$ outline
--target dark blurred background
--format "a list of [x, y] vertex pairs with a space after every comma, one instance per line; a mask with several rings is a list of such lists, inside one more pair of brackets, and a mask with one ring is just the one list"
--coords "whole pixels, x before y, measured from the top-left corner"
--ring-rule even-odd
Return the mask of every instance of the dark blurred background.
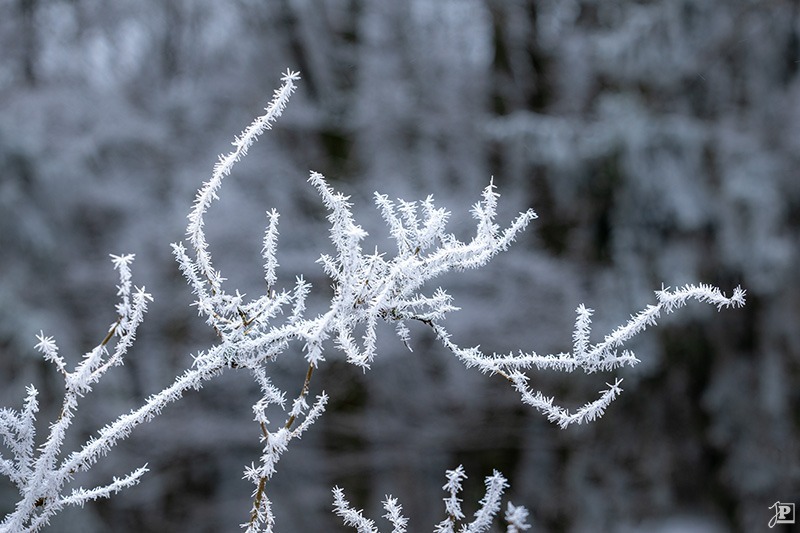
[[[513, 249], [483, 269], [442, 279], [462, 309], [446, 321], [457, 342], [490, 350], [570, 350], [574, 309], [582, 302], [595, 309], [596, 339], [654, 300], [652, 290], [696, 281], [748, 289], [746, 308], [730, 312], [695, 303], [641, 336], [634, 346], [643, 363], [623, 372], [625, 392], [597, 424], [560, 430], [523, 406], [505, 381], [465, 369], [422, 328], [413, 330], [412, 354], [385, 328], [380, 357], [366, 375], [331, 352], [312, 382], [312, 394], [326, 390], [332, 408], [285, 456], [269, 489], [281, 532], [336, 531], [342, 527], [330, 511], [332, 485], [344, 487], [351, 501], [377, 519], [385, 493], [399, 497], [415, 531], [426, 531], [443, 518], [444, 470], [463, 463], [469, 475], [464, 496], [468, 513], [482, 495], [482, 480], [495, 467], [511, 480], [510, 499], [531, 509], [536, 531], [765, 531], [774, 501], [800, 502], [800, 287], [797, 282], [800, 230], [800, 10], [799, 1], [377, 0], [190, 1], [10, 0], [0, 3], [0, 405], [19, 408], [28, 383], [42, 392], [41, 433], [55, 415], [64, 384], [31, 348], [40, 329], [54, 336], [71, 362], [100, 341], [114, 316], [116, 279], [107, 254], [136, 253], [133, 279], [156, 297], [125, 367], [113, 371], [82, 404], [71, 446], [169, 383], [214, 337], [190, 305], [192, 298], [172, 260], [168, 243], [182, 239], [188, 207], [219, 154], [267, 103], [285, 68], [301, 70], [302, 81], [285, 115], [235, 170], [207, 219], [215, 262], [233, 286], [254, 296], [263, 290], [260, 250], [267, 209], [282, 211], [279, 256], [284, 287], [302, 273], [317, 289], [313, 311], [324, 309], [329, 283], [313, 260], [331, 249], [321, 203], [305, 181], [310, 169], [321, 172], [355, 202], [356, 217], [370, 233], [370, 244], [389, 247], [370, 196], [375, 190], [412, 200], [431, 194], [453, 211], [452, 230], [466, 237], [471, 224], [467, 210], [494, 175], [504, 222], [531, 206], [540, 217]], [[251, 420], [257, 389], [247, 375], [230, 372], [138, 430], [77, 484], [103, 483], [146, 462], [152, 470], [139, 486], [114, 498], [57, 516], [53, 532], [236, 531], [250, 509], [252, 487], [241, 479], [244, 466], [259, 458], [259, 429]], [[575, 406], [593, 398], [612, 376], [571, 376], [534, 374], [533, 384]], [[295, 395], [306, 372], [297, 346], [272, 367], [276, 382]], [[17, 496], [8, 480], [0, 480], [0, 514], [12, 509]]]

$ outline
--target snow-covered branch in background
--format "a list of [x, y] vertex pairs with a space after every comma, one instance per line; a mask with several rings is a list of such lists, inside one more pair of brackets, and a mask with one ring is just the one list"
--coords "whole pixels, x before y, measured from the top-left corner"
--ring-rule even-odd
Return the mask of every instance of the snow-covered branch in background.
[[[220, 338], [217, 344], [193, 356], [193, 363], [170, 386], [146, 399], [141, 407], [119, 417], [78, 449], [60, 460], [62, 442], [81, 398], [108, 369], [119, 364], [133, 342], [151, 297], [142, 289], [132, 290], [130, 268], [133, 255], [113, 256], [120, 275], [118, 317], [104, 340], [71, 373], [52, 339], [40, 334], [38, 348], [65, 378], [64, 406], [47, 439], [36, 449], [35, 441], [36, 390], [31, 386], [21, 411], [0, 410], [0, 431], [13, 458], [0, 457], [0, 471], [18, 486], [21, 500], [0, 525], [2, 532], [39, 531], [64, 505], [83, 505], [86, 501], [104, 497], [137, 483], [146, 470], [145, 466], [98, 488], [63, 491], [77, 472], [88, 470], [104, 453], [189, 391], [229, 369], [248, 370], [263, 394], [252, 409], [263, 451], [258, 461], [245, 469], [244, 477], [254, 484], [252, 507], [243, 528], [250, 532], [274, 530], [275, 516], [266, 488], [284, 451], [324, 413], [328, 397], [321, 391], [309, 405], [312, 378], [332, 346], [350, 362], [367, 371], [376, 356], [377, 323], [392, 322], [402, 342], [411, 347], [409, 320], [428, 325], [444, 346], [468, 366], [506, 378], [521, 395], [522, 401], [540, 411], [562, 427], [598, 418], [621, 391], [619, 378], [602, 391], [599, 398], [572, 412], [528, 386], [526, 371], [533, 369], [608, 371], [639, 362], [623, 345], [658, 319], [693, 299], [720, 307], [744, 305], [744, 291], [738, 288], [727, 298], [716, 288], [704, 285], [657, 291], [657, 301], [595, 344], [590, 341], [591, 309], [578, 307], [571, 352], [540, 356], [533, 351], [504, 355], [482, 353], [477, 347], [463, 349], [453, 342], [442, 322], [455, 308], [450, 295], [442, 289], [426, 290], [427, 282], [447, 272], [481, 267], [510, 245], [536, 216], [532, 209], [519, 214], [504, 230], [496, 223], [498, 195], [491, 181], [471, 211], [477, 227], [473, 237], [464, 243], [446, 229], [450, 212], [436, 206], [431, 196], [420, 202], [394, 201], [376, 193], [375, 202], [396, 245], [396, 252], [363, 252], [361, 244], [367, 234], [355, 221], [348, 197], [333, 190], [322, 175], [312, 171], [309, 180], [329, 212], [330, 236], [336, 254], [320, 256], [319, 262], [332, 281], [334, 292], [327, 312], [317, 316], [306, 316], [306, 299], [312, 287], [299, 276], [291, 289], [276, 290], [278, 212], [270, 210], [262, 248], [266, 289], [264, 294], [248, 301], [238, 290], [228, 291], [222, 273], [214, 269], [204, 229], [206, 212], [217, 198], [221, 183], [255, 140], [280, 116], [300, 76], [288, 70], [265, 112], [234, 140], [234, 151], [218, 160], [210, 180], [201, 186], [188, 217], [187, 245], [173, 244], [174, 257], [196, 298], [194, 305]], [[486, 479], [486, 493], [472, 522], [458, 526], [465, 518], [458, 495], [465, 475], [461, 467], [447, 473], [446, 517], [437, 527], [438, 532], [485, 532], [500, 509], [500, 499], [508, 483], [498, 472]], [[300, 345], [308, 367], [300, 391], [287, 407], [286, 393], [272, 384], [267, 367], [294, 342]], [[374, 523], [349, 506], [342, 490], [334, 489], [334, 511], [360, 531], [376, 531]], [[395, 532], [405, 531], [407, 521], [397, 500], [387, 496], [383, 506]], [[505, 517], [511, 532], [527, 529], [527, 510], [509, 504]], [[282, 409], [281, 421], [270, 420], [266, 412]], [[115, 339], [112, 353], [108, 346]]]

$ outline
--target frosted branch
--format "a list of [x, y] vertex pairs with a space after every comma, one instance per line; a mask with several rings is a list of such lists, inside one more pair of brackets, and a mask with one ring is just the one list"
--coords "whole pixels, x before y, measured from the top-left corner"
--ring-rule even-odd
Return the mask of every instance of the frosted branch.
[[[587, 373], [616, 370], [640, 362], [624, 345], [634, 337], [657, 323], [663, 313], [671, 313], [694, 299], [720, 309], [745, 305], [745, 291], [737, 287], [729, 298], [718, 288], [703, 284], [656, 291], [656, 303], [648, 306], [593, 344], [591, 332], [593, 310], [579, 305], [569, 352], [541, 355], [533, 351], [486, 355], [477, 347], [461, 348], [442, 325], [448, 314], [457, 309], [446, 290], [426, 288], [429, 281], [450, 271], [479, 268], [508, 247], [536, 216], [533, 210], [522, 211], [504, 229], [497, 221], [500, 196], [491, 180], [470, 212], [475, 222], [474, 235], [463, 243], [446, 228], [451, 213], [436, 206], [431, 195], [421, 201], [392, 200], [376, 192], [374, 200], [393, 240], [395, 253], [361, 250], [367, 233], [356, 223], [349, 197], [333, 189], [322, 174], [313, 171], [308, 179], [327, 210], [334, 253], [321, 255], [318, 262], [332, 281], [333, 295], [326, 313], [309, 318], [305, 303], [313, 287], [299, 276], [290, 290], [277, 289], [278, 211], [269, 210], [261, 250], [266, 288], [263, 294], [251, 300], [237, 290], [223, 290], [223, 273], [214, 269], [204, 229], [205, 217], [225, 178], [262, 133], [281, 115], [300, 76], [288, 70], [265, 111], [233, 141], [234, 149], [214, 166], [210, 180], [201, 185], [187, 219], [186, 236], [188, 247], [180, 242], [171, 245], [178, 267], [196, 298], [193, 304], [218, 336], [218, 343], [193, 355], [192, 366], [179, 374], [169, 386], [145, 399], [140, 407], [119, 416], [72, 453], [61, 449], [82, 397], [113, 367], [122, 364], [153, 297], [133, 285], [131, 267], [134, 255], [111, 255], [118, 276], [116, 317], [103, 338], [71, 371], [53, 338], [39, 332], [35, 349], [62, 374], [66, 387], [60, 413], [37, 449], [36, 442], [37, 390], [30, 385], [21, 410], [0, 409], [0, 434], [10, 455], [0, 455], [0, 472], [19, 488], [20, 500], [0, 524], [0, 532], [37, 532], [63, 507], [106, 497], [138, 483], [147, 470], [144, 466], [107, 484], [88, 489], [78, 488], [64, 494], [76, 473], [88, 470], [110, 449], [186, 394], [231, 368], [249, 372], [262, 394], [252, 407], [255, 434], [261, 439], [262, 451], [257, 463], [245, 468], [244, 477], [255, 485], [249, 519], [241, 526], [249, 532], [273, 531], [275, 519], [267, 485], [292, 440], [301, 437], [324, 412], [329, 397], [322, 391], [309, 407], [312, 375], [325, 362], [326, 350], [335, 347], [349, 362], [367, 371], [377, 355], [377, 327], [380, 322], [392, 323], [401, 341], [411, 348], [410, 320], [430, 326], [444, 347], [468, 367], [504, 377], [520, 395], [521, 400], [561, 427], [597, 420], [622, 392], [620, 377], [609, 381], [595, 399], [571, 411], [529, 385], [528, 371], [543, 369]], [[447, 472], [445, 518], [436, 527], [436, 532], [486, 532], [500, 510], [500, 500], [508, 484], [498, 472], [485, 479], [486, 491], [472, 522], [468, 523], [459, 497], [466, 474], [461, 466]], [[267, 364], [275, 361], [294, 342], [301, 346], [308, 367], [299, 392], [287, 407], [286, 394], [270, 381]], [[334, 511], [349, 526], [363, 532], [378, 532], [375, 523], [350, 506], [341, 489], [334, 488]], [[387, 496], [382, 505], [395, 533], [405, 533], [408, 522], [397, 499]], [[505, 516], [510, 533], [528, 530], [526, 509], [509, 504]]]

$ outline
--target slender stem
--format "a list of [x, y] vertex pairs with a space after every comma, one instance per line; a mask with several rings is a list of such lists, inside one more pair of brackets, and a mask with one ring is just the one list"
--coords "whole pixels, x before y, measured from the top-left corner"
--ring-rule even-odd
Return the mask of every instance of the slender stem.
[[108, 344], [115, 333], [117, 329], [120, 324], [123, 317], [119, 316], [113, 326], [109, 330], [107, 334], [101, 342], [99, 346], [104, 346]]
[[[298, 394], [298, 399], [303, 399], [308, 394], [309, 390], [310, 381], [313, 374], [314, 369], [314, 365], [310, 363], [308, 368], [303, 386], [299, 395]], [[285, 429], [291, 429], [291, 427], [294, 423], [296, 419], [296, 415], [293, 414], [287, 421], [285, 425]]]
[[[256, 521], [258, 517], [258, 511], [264, 498], [267, 480], [267, 476], [261, 476], [259, 482], [254, 499], [253, 510], [251, 514], [250, 525], [252, 526]], [[314, 366], [311, 362], [308, 367], [303, 385], [297, 399], [304, 399], [308, 394], [311, 380], [314, 370]], [[292, 414], [287, 420], [284, 426], [286, 430], [290, 430], [296, 419], [296, 414]], [[269, 433], [265, 424], [261, 421], [260, 426], [265, 439], [268, 439]]]
[[253, 510], [251, 514], [250, 525], [252, 525], [256, 522], [258, 515], [258, 510], [261, 504], [263, 497], [267, 478], [262, 476], [259, 481], [259, 484], [256, 493]]

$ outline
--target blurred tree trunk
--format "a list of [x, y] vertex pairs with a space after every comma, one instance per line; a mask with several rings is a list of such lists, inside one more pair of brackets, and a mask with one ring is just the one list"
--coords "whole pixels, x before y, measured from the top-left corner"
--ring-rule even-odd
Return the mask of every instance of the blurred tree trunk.
[[21, 36], [22, 52], [20, 58], [20, 68], [24, 82], [27, 86], [32, 87], [37, 84], [37, 63], [39, 51], [39, 29], [36, 23], [36, 17], [39, 4], [39, 0], [19, 0], [18, 7], [20, 16], [21, 28]]

